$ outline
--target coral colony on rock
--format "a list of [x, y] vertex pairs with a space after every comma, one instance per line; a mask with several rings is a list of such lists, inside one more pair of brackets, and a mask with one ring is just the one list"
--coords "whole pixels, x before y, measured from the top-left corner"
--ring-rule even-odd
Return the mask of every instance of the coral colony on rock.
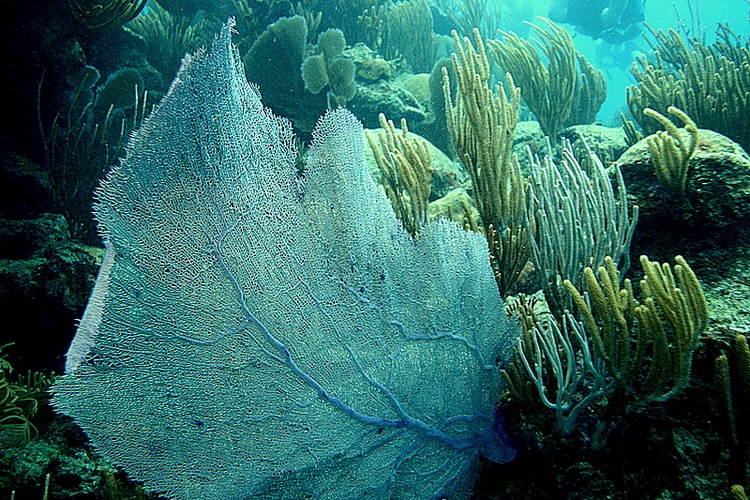
[[129, 0], [1, 3], [2, 90], [0, 114], [0, 305], [6, 326], [0, 334], [0, 499], [318, 498], [326, 499], [745, 498], [750, 482], [750, 346], [750, 237], [750, 25], [744, 22], [747, 0], [652, 2], [638, 0]]

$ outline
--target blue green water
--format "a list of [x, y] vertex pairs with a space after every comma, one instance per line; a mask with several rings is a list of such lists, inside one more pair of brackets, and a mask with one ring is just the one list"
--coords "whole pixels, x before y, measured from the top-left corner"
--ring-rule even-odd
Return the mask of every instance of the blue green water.
[[[727, 23], [737, 35], [750, 35], [750, 22], [748, 18], [749, 3], [745, 0], [645, 0], [645, 22], [655, 30], [678, 29], [681, 24], [692, 33], [703, 33], [708, 43], [714, 40], [714, 33], [717, 23]], [[625, 109], [625, 86], [635, 83], [629, 71], [635, 58], [642, 53], [647, 53], [651, 50], [642, 35], [621, 44], [615, 45], [577, 33], [574, 27], [569, 24], [561, 24], [573, 34], [576, 47], [598, 69], [602, 70], [607, 78], [609, 87], [607, 100], [601, 108], [598, 119], [606, 124], [619, 125], [619, 113]], [[504, 17], [499, 26], [504, 30], [518, 30], [522, 20], [534, 22], [536, 16], [548, 16], [552, 0], [539, 0], [528, 2], [513, 0], [500, 0]], [[517, 17], [513, 15], [521, 10], [525, 11]], [[519, 10], [518, 5], [524, 6]]]

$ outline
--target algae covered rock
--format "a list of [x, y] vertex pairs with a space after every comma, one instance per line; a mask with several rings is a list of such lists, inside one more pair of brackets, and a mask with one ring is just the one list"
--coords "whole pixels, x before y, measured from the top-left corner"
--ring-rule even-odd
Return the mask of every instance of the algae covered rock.
[[401, 117], [406, 118], [410, 126], [416, 127], [427, 120], [427, 111], [415, 97], [395, 82], [382, 80], [370, 85], [361, 86], [357, 89], [357, 93], [347, 107], [360, 119], [366, 128], [377, 128], [379, 124], [378, 115], [382, 113], [389, 117], [397, 119]]
[[392, 74], [392, 70], [389, 62], [384, 59], [377, 57], [362, 59], [356, 62], [356, 77], [360, 80], [367, 82], [375, 82], [377, 81], [391, 78]]
[[56, 354], [64, 351], [64, 347], [74, 330], [75, 319], [80, 317], [87, 302], [101, 253], [98, 249], [71, 242], [67, 223], [62, 215], [46, 213], [30, 219], [0, 219], [0, 308], [0, 313], [5, 318], [9, 318], [7, 327], [0, 335], [0, 346], [11, 341], [15, 344], [14, 351], [23, 361], [17, 365], [18, 370], [50, 368], [60, 365]]
[[640, 217], [635, 235], [634, 244], [638, 251], [651, 251], [650, 255], [655, 255], [665, 248], [713, 248], [736, 244], [737, 237], [745, 231], [750, 219], [750, 157], [738, 144], [726, 137], [713, 131], [700, 129], [697, 149], [689, 161], [685, 191], [683, 196], [661, 185], [656, 176], [650, 150], [645, 138], [626, 151], [617, 162], [623, 174], [632, 204], [640, 205]]
[[477, 210], [471, 197], [464, 188], [455, 188], [440, 198], [430, 203], [429, 208], [429, 215], [432, 220], [440, 217], [453, 220], [460, 224], [465, 220], [471, 220], [476, 226], [481, 226], [481, 219]]
[[620, 157], [628, 148], [625, 137], [625, 133], [621, 127], [610, 127], [594, 124], [588, 124], [586, 125], [575, 125], [564, 130], [561, 135], [565, 138], [571, 141], [575, 151], [584, 150], [584, 144], [590, 148], [592, 152], [596, 153], [603, 162], [613, 161]]
[[430, 74], [426, 73], [420, 73], [408, 77], [401, 82], [402, 86], [408, 91], [421, 103], [426, 107], [429, 107], [431, 103], [431, 98], [429, 84]]

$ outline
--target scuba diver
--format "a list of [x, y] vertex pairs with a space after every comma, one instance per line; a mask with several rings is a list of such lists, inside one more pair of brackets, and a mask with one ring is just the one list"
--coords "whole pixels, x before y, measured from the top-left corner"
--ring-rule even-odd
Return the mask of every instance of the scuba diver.
[[641, 25], [644, 20], [644, 0], [553, 0], [548, 16], [554, 22], [572, 24], [581, 34], [613, 44], [619, 44], [636, 37], [640, 33]]

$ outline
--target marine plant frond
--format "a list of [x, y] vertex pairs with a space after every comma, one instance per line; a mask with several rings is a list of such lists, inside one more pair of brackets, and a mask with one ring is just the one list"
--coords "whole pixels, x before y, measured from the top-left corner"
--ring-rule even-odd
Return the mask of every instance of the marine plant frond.
[[0, 448], [19, 447], [36, 438], [38, 431], [33, 421], [41, 402], [48, 398], [48, 390], [53, 380], [50, 376], [37, 372], [29, 372], [24, 376], [16, 378], [9, 376], [14, 369], [2, 351], [12, 343], [0, 347]]

